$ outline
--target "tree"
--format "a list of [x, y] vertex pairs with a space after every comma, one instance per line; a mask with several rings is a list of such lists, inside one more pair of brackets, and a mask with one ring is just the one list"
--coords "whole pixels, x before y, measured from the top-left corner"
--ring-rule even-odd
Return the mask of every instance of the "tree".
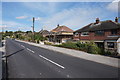
[[32, 33], [32, 31], [26, 31], [27, 35], [29, 33]]

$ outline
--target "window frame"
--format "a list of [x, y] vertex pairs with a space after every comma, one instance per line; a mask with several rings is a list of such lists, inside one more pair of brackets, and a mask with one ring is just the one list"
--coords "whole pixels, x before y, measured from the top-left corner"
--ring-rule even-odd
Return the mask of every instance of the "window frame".
[[96, 31], [95, 32], [95, 36], [104, 36], [105, 35], [105, 31], [103, 30], [98, 30]]
[[81, 32], [81, 36], [89, 36], [89, 32]]
[[76, 36], [74, 37], [76, 37], [80, 36], [79, 35], [78, 31], [77, 33], [76, 31], [74, 35]]
[[[114, 42], [107, 42], [107, 46], [108, 48], [113, 48], [111, 49], [115, 48], [115, 43]], [[111, 43], [112, 43], [113, 47], [111, 47]], [[108, 44], [109, 44], [109, 45], [108, 46]]]
[[[118, 31], [117, 33], [117, 29], [112, 29], [111, 32], [112, 35], [117, 35]], [[114, 33], [114, 31], [115, 31], [115, 32]]]

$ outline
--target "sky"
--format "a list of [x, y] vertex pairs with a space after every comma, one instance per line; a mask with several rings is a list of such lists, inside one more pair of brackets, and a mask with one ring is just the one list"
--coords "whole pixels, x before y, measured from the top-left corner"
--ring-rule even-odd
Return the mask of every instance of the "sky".
[[[35, 17], [35, 31], [40, 31], [41, 29], [45, 29], [50, 31], [51, 30], [55, 28], [58, 24], [60, 25], [64, 25], [74, 30], [74, 31], [81, 28], [90, 23], [95, 22], [95, 19], [98, 18], [101, 20], [99, 21], [109, 20], [113, 20], [114, 22], [115, 17], [118, 17], [119, 10], [118, 9], [118, 2], [113, 1], [107, 2], [83, 2], [85, 1], [79, 2], [54, 2], [47, 2], [49, 1], [43, 2], [34, 2], [36, 1], [28, 2], [8, 2], [7, 0], [1, 3], [0, 4], [1, 8], [0, 6], [1, 13], [0, 11], [0, 18], [2, 18], [0, 22], [3, 22], [1, 23], [1, 27], [4, 27], [4, 31], [8, 30], [9, 31], [15, 31], [19, 30], [26, 31], [32, 30], [32, 18]], [[119, 0], [115, 0], [117, 1]]]

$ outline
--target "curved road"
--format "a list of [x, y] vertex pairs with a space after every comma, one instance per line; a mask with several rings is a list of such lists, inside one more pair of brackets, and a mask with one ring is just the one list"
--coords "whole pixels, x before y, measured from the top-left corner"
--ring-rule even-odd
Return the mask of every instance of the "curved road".
[[6, 42], [6, 51], [8, 63], [8, 78], [118, 78], [118, 68], [117, 68], [102, 64], [90, 61], [78, 58], [63, 54], [61, 54], [61, 53], [49, 50], [34, 46], [22, 42], [14, 41], [16, 40], [7, 39]]

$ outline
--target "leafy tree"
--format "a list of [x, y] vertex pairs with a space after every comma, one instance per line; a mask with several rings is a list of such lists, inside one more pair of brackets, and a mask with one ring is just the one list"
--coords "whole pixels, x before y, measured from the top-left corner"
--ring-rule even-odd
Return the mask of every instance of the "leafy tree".
[[32, 33], [32, 31], [26, 31], [27, 35], [29, 33]]

